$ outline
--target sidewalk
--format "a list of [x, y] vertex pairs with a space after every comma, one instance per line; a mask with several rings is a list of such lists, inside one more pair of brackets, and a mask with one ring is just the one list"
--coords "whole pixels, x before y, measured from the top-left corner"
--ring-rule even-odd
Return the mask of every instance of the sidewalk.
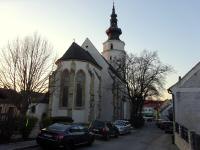
[[27, 141], [12, 143], [4, 144], [0, 144], [0, 150], [21, 150], [29, 148], [37, 147], [38, 146], [35, 140], [31, 140], [33, 141]]

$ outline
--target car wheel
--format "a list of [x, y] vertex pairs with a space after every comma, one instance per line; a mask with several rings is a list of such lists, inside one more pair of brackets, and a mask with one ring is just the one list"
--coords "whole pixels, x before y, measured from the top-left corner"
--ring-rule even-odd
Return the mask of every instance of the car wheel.
[[43, 145], [40, 145], [41, 149], [46, 150], [48, 149], [48, 147]]
[[75, 148], [75, 147], [72, 141], [70, 141], [70, 142], [65, 144], [64, 147], [65, 150], [74, 150]]
[[91, 146], [93, 144], [94, 140], [95, 139], [90, 139], [87, 144], [89, 146]]
[[119, 134], [119, 132], [115, 132], [115, 136], [113, 137], [118, 138]]

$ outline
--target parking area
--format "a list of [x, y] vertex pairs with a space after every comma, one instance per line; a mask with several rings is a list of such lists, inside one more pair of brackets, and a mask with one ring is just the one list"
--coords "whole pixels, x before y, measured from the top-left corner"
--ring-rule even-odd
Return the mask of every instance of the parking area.
[[[122, 149], [131, 150], [162, 150], [178, 150], [176, 146], [172, 144], [172, 141], [171, 134], [165, 134], [164, 131], [161, 130], [156, 127], [154, 122], [149, 122], [151, 123], [147, 123], [143, 129], [137, 130], [133, 130], [131, 134], [120, 136], [118, 137], [120, 138], [112, 138], [108, 141], [100, 140], [96, 140], [93, 144], [93, 145], [89, 147], [87, 146], [83, 146], [76, 148], [79, 150], [113, 150], [111, 149], [118, 150], [124, 150]], [[37, 148], [33, 148], [32, 150], [41, 150], [38, 146]]]

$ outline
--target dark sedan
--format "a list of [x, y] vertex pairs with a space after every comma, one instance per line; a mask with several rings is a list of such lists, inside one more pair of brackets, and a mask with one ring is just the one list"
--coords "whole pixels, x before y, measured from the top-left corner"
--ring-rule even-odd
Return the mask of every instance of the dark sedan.
[[93, 132], [96, 137], [101, 137], [105, 140], [109, 140], [111, 136], [112, 136], [117, 138], [119, 134], [119, 132], [116, 126], [111, 123], [112, 122], [102, 121], [96, 120], [92, 122], [91, 123], [89, 128], [91, 132]]
[[37, 143], [43, 148], [63, 148], [69, 150], [69, 149], [73, 149], [75, 146], [84, 144], [91, 145], [94, 141], [94, 135], [91, 133], [90, 133], [88, 129], [79, 124], [75, 124], [67, 125], [59, 123], [55, 123], [44, 129], [42, 129], [36, 139]]

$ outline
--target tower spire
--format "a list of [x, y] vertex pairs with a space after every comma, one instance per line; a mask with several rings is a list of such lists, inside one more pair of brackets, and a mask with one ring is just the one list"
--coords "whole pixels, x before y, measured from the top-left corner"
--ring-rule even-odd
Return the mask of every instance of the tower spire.
[[115, 9], [114, 0], [113, 3], [112, 14], [115, 14]]
[[114, 2], [113, 0], [113, 5], [111, 17], [110, 22], [110, 26], [106, 31], [106, 32], [108, 36], [108, 40], [120, 40], [119, 37], [122, 33], [121, 29], [119, 27], [118, 29], [117, 20], [118, 22], [117, 18], [117, 14], [115, 12], [115, 7]]

